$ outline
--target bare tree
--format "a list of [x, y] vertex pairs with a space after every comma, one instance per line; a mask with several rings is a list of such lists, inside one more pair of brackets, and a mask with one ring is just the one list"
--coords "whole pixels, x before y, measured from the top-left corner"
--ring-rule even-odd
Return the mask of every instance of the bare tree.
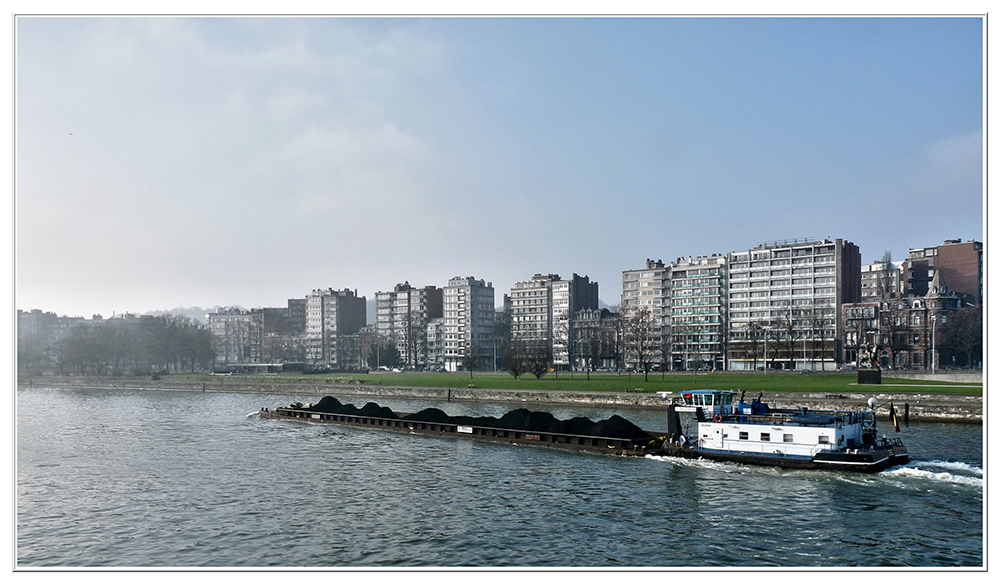
[[874, 338], [873, 354], [876, 355], [876, 367], [878, 363], [877, 356], [884, 354], [890, 363], [894, 362], [896, 353], [901, 350], [905, 350], [909, 345], [909, 335], [911, 329], [909, 325], [909, 309], [904, 299], [886, 298], [881, 302], [881, 306], [878, 331]]
[[982, 355], [983, 339], [983, 329], [982, 307], [978, 305], [961, 309], [948, 315], [945, 324], [941, 327], [940, 332], [942, 343], [945, 347], [965, 354], [968, 366], [972, 368]]
[[779, 332], [778, 338], [788, 359], [789, 365], [789, 369], [794, 369], [794, 355], [796, 343], [802, 335], [798, 320], [798, 314], [790, 309], [775, 319], [774, 326]]
[[465, 345], [463, 356], [463, 366], [469, 373], [470, 379], [473, 379], [473, 371], [477, 368], [479, 357], [478, 347], [474, 343], [470, 342]]
[[509, 373], [517, 380], [523, 374], [528, 371], [528, 365], [527, 352], [525, 342], [521, 339], [515, 337], [508, 340], [504, 346], [503, 357], [504, 365]]
[[652, 363], [652, 358], [657, 349], [653, 332], [655, 322], [649, 308], [642, 308], [635, 311], [625, 319], [625, 327], [626, 349], [629, 356], [635, 360], [637, 367], [643, 371], [645, 379], [648, 383], [648, 373]]
[[532, 341], [527, 344], [527, 363], [528, 371], [534, 375], [538, 380], [547, 373], [549, 369], [552, 365], [553, 357], [552, 351], [548, 343], [544, 341]]
[[739, 341], [734, 343], [734, 353], [741, 350], [744, 360], [752, 360], [752, 370], [757, 371], [758, 362], [761, 358], [765, 332], [765, 326], [756, 320], [739, 326], [734, 332], [740, 334]]

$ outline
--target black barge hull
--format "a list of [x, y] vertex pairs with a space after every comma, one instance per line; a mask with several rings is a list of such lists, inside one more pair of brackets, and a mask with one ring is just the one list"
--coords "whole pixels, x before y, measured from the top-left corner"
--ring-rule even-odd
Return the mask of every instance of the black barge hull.
[[407, 414], [397, 414], [398, 418], [394, 419], [357, 415], [325, 413], [287, 408], [279, 408], [275, 410], [261, 409], [259, 415], [265, 419], [327, 425], [328, 424], [386, 431], [406, 434], [469, 439], [483, 442], [549, 448], [581, 453], [622, 456], [643, 456], [654, 451], [648, 448], [654, 436], [636, 440], [546, 432], [538, 432], [476, 426], [464, 426], [456, 424], [413, 421], [402, 419]]

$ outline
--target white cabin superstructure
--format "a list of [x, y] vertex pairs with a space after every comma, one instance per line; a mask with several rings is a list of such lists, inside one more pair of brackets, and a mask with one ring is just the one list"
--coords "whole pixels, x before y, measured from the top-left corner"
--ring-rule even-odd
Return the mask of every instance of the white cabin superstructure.
[[703, 422], [698, 425], [698, 444], [703, 448], [751, 453], [811, 457], [821, 451], [833, 451], [850, 441], [852, 446], [856, 443], [861, 444], [860, 427], [855, 425], [832, 427], [822, 427], [795, 425], [778, 425]]

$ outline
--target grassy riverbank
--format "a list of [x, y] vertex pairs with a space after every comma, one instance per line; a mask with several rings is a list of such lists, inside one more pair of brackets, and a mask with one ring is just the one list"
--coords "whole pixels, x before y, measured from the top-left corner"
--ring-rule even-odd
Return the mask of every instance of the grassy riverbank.
[[[661, 391], [674, 392], [693, 389], [734, 389], [745, 390], [749, 393], [763, 392], [823, 392], [835, 394], [859, 391], [856, 375], [833, 373], [802, 374], [798, 373], [777, 374], [688, 373], [650, 374], [647, 381], [642, 374], [591, 374], [588, 381], [586, 374], [574, 373], [549, 374], [539, 379], [529, 376], [516, 380], [508, 374], [475, 372], [470, 378], [469, 373], [399, 373], [380, 372], [365, 374], [306, 375], [295, 373], [239, 375], [228, 378], [234, 381], [277, 383], [353, 383], [370, 386], [413, 387], [467, 387], [471, 385], [477, 388], [515, 390], [622, 392], [633, 392], [640, 388], [644, 394]], [[982, 383], [949, 383], [933, 380], [890, 379], [883, 376], [882, 390], [897, 393], [946, 393], [982, 395]], [[217, 380], [217, 376], [185, 376]], [[869, 390], [874, 386], [860, 386]]]

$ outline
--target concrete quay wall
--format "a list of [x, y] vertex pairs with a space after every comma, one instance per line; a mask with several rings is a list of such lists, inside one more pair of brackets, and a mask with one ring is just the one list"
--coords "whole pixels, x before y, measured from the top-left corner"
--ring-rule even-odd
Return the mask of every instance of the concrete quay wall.
[[[219, 377], [208, 380], [177, 378], [158, 379], [45, 376], [19, 379], [17, 387], [105, 389], [246, 393], [291, 395], [298, 401], [312, 401], [313, 397], [332, 396], [341, 398], [353, 396], [377, 402], [379, 398], [401, 398], [508, 403], [515, 407], [535, 409], [542, 404], [575, 404], [593, 406], [609, 406], [666, 408], [676, 394], [663, 397], [655, 393], [519, 390], [460, 387], [449, 388], [429, 387], [376, 386], [305, 378], [292, 381], [270, 382], [239, 377]], [[983, 423], [983, 400], [980, 394], [892, 393], [889, 386], [870, 386], [856, 392], [838, 394], [816, 393], [765, 393], [764, 401], [770, 405], [782, 408], [808, 408], [812, 410], [847, 409], [865, 409], [869, 398], [874, 397], [878, 400], [877, 416], [884, 419], [889, 417], [889, 402], [893, 403], [899, 420]], [[275, 407], [282, 404], [265, 404], [261, 407]]]
[[926, 381], [932, 381], [954, 383], [967, 383], [978, 384], [983, 383], [983, 375], [982, 371], [961, 373], [963, 372], [931, 373], [890, 370], [882, 372], [882, 377], [887, 378]]

